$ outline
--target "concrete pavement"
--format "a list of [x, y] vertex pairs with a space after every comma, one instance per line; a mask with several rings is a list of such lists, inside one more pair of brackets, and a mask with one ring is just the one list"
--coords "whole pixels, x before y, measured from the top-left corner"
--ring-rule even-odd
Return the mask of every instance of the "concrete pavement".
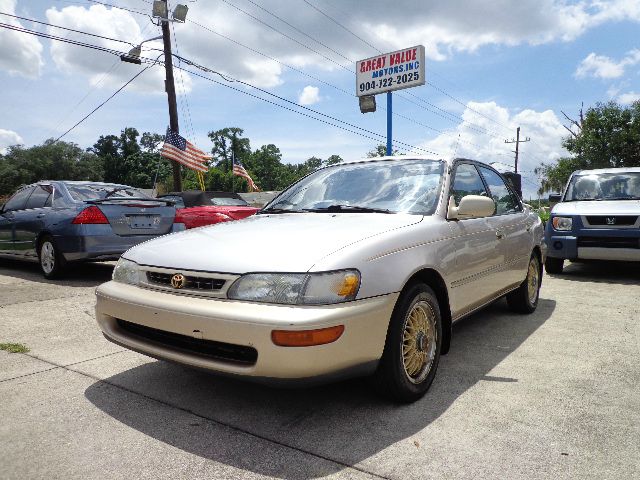
[[640, 279], [635, 266], [569, 265], [562, 276], [545, 276], [539, 309], [530, 316], [513, 315], [503, 300], [455, 325], [451, 352], [442, 358], [436, 379], [426, 397], [412, 405], [397, 406], [377, 397], [361, 379], [307, 390], [279, 390], [218, 377], [145, 357], [108, 343], [102, 336], [93, 317], [94, 287], [110, 277], [111, 266], [103, 264], [81, 266], [63, 281], [49, 282], [41, 278], [36, 265], [0, 260], [0, 342], [24, 343], [32, 350], [27, 354], [0, 354], [0, 478], [274, 478], [289, 479], [326, 478], [457, 478], [640, 478]]

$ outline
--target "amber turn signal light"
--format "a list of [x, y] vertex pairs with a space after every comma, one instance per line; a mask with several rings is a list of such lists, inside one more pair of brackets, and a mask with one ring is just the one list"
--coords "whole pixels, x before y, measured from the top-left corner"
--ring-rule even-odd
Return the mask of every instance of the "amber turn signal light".
[[344, 324], [332, 327], [312, 330], [301, 330], [297, 331], [281, 330], [276, 330], [272, 331], [271, 336], [274, 345], [290, 347], [301, 347], [319, 345], [331, 343], [335, 341], [341, 336], [344, 331]]

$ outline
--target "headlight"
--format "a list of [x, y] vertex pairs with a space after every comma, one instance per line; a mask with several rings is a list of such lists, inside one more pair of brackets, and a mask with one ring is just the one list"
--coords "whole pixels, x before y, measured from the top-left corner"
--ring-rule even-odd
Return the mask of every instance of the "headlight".
[[232, 299], [281, 304], [306, 304], [310, 305], [331, 304], [349, 301], [355, 299], [360, 285], [360, 273], [356, 270], [344, 270], [335, 272], [303, 274], [289, 274], [271, 273], [247, 274], [238, 279], [230, 288], [228, 292], [228, 298]]
[[113, 271], [112, 279], [117, 282], [135, 285], [139, 284], [139, 272], [140, 272], [138, 264], [134, 262], [121, 257], [118, 261]]
[[568, 217], [554, 217], [552, 220], [552, 225], [555, 230], [562, 231], [570, 231], [572, 228], [572, 218]]

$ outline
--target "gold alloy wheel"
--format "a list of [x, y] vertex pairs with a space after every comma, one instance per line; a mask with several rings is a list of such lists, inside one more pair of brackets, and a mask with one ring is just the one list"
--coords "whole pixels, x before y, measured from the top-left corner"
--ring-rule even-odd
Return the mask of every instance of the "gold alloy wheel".
[[412, 307], [405, 318], [403, 330], [402, 361], [405, 373], [407, 377], [412, 383], [417, 384], [421, 383], [426, 378], [430, 371], [435, 357], [437, 343], [436, 316], [434, 311], [432, 305], [425, 301], [418, 301]]
[[527, 289], [529, 301], [532, 306], [536, 303], [539, 291], [540, 269], [539, 263], [537, 262], [536, 258], [531, 258], [529, 265], [527, 279]]

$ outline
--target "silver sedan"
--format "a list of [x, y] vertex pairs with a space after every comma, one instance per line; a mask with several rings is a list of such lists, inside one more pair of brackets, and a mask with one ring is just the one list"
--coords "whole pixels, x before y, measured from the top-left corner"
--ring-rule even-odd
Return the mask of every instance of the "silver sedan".
[[422, 396], [433, 382], [440, 356], [449, 350], [452, 323], [504, 295], [514, 311], [531, 314], [537, 307], [545, 250], [542, 224], [495, 170], [481, 163], [462, 159], [447, 161], [405, 157], [387, 157], [340, 164], [321, 169], [290, 186], [254, 217], [170, 235], [138, 245], [125, 253], [114, 270], [113, 280], [97, 288], [96, 317], [106, 339], [146, 355], [220, 373], [264, 381], [298, 385], [359, 375], [371, 376], [381, 391], [397, 401], [410, 402]]

